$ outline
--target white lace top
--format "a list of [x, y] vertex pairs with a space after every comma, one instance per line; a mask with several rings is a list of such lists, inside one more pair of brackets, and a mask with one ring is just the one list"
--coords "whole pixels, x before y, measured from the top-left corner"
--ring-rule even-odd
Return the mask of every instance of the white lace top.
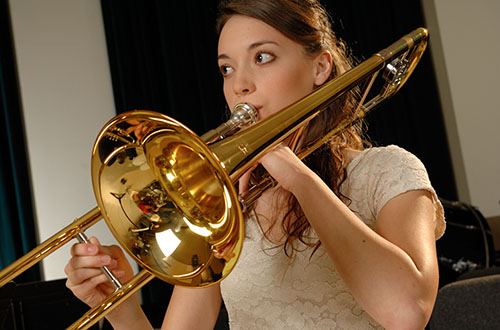
[[[382, 328], [358, 305], [335, 270], [331, 260], [322, 246], [315, 253], [312, 258], [310, 249], [296, 254], [293, 260], [284, 255], [282, 247], [272, 248], [274, 245], [263, 238], [263, 234], [255, 219], [251, 217], [246, 222], [246, 236], [240, 258], [235, 268], [221, 283], [221, 291], [228, 312], [231, 329], [269, 329], [273, 330], [312, 329], [318, 330], [343, 329], [349, 330], [360, 329], [378, 329]], [[432, 192], [435, 206], [435, 232], [436, 238], [443, 234], [445, 226], [443, 209], [430, 183], [424, 165], [412, 154], [396, 146], [365, 149], [347, 166], [348, 178], [342, 187], [342, 192], [352, 200], [350, 209], [373, 230], [378, 213], [388, 200], [404, 192], [417, 189], [424, 189]]]

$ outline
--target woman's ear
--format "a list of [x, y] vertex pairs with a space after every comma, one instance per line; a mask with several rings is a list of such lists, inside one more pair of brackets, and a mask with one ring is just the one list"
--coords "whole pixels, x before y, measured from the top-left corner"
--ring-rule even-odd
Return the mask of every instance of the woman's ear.
[[325, 51], [316, 57], [315, 62], [315, 86], [319, 86], [323, 84], [329, 78], [332, 68], [332, 56], [329, 51]]

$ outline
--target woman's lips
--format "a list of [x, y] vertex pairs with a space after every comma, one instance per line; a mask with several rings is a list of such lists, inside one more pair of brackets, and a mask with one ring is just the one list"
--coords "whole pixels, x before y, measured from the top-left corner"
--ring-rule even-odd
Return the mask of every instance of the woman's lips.
[[261, 117], [261, 111], [262, 107], [261, 105], [257, 105], [250, 103], [246, 103], [251, 106], [257, 111], [258, 117]]
[[263, 107], [262, 105], [257, 105], [250, 102], [242, 102], [239, 104], [246, 104], [252, 107], [256, 110], [258, 116], [258, 120], [260, 119], [261, 115], [261, 113], [260, 112]]

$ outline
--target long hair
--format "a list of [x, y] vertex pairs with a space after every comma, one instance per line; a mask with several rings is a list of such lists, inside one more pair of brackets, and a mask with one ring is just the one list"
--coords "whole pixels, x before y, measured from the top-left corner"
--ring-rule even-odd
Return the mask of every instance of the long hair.
[[[242, 15], [258, 19], [279, 31], [290, 39], [301, 45], [308, 56], [314, 57], [326, 50], [332, 54], [332, 70], [328, 81], [348, 71], [353, 65], [353, 60], [348, 54], [344, 43], [337, 39], [332, 29], [329, 15], [322, 5], [316, 0], [227, 0], [220, 2], [217, 24], [217, 31], [219, 35], [226, 22], [234, 15]], [[340, 192], [340, 187], [347, 177], [344, 150], [348, 148], [359, 150], [363, 149], [365, 143], [362, 138], [363, 124], [360, 122], [343, 130], [328, 143], [319, 148], [304, 160], [305, 164], [317, 174], [345, 204], [351, 202]], [[354, 117], [354, 113], [357, 97], [357, 91], [350, 91], [331, 104], [327, 109], [311, 120], [301, 133], [300, 144], [305, 145], [323, 136], [345, 119]], [[308, 246], [314, 247], [313, 253], [320, 245], [320, 241], [312, 242], [307, 238], [311, 228], [295, 196], [289, 193], [288, 202], [288, 208], [282, 223], [282, 228], [287, 237], [284, 246], [285, 253], [289, 256], [293, 255], [296, 248], [293, 242], [299, 240]], [[276, 224], [275, 218], [272, 226]]]

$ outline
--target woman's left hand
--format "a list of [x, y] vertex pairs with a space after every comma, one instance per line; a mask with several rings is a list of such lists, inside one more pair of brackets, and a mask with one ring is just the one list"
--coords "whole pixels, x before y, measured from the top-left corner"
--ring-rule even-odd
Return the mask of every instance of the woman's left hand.
[[306, 178], [306, 174], [311, 170], [292, 152], [290, 148], [282, 144], [280, 144], [271, 151], [264, 155], [260, 160], [260, 162], [269, 173], [279, 184], [282, 188], [293, 193], [293, 188], [296, 186], [297, 180], [301, 180], [301, 178]]

